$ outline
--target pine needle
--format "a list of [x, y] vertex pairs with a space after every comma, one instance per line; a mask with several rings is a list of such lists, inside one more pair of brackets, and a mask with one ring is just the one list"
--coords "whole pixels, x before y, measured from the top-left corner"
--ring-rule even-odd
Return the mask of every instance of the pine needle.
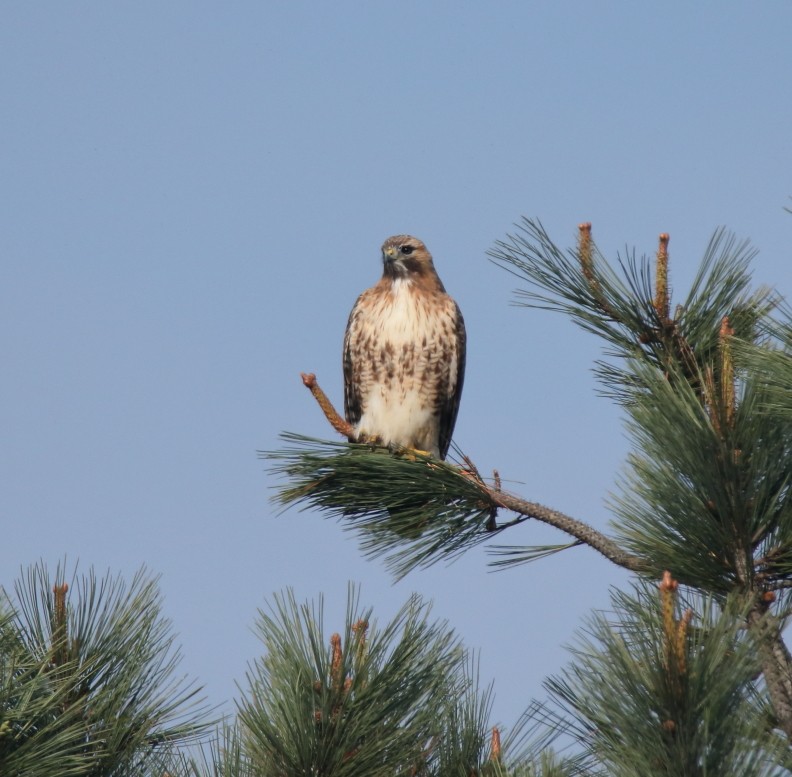
[[416, 567], [427, 567], [442, 559], [451, 560], [470, 547], [491, 538], [492, 532], [487, 528], [497, 507], [490, 494], [468, 470], [410, 451], [400, 451], [367, 445], [325, 441], [285, 432], [282, 437], [291, 447], [279, 451], [263, 452], [259, 456], [274, 462], [273, 472], [287, 479], [289, 483], [279, 489], [273, 500], [284, 506], [298, 505], [303, 509], [315, 508], [329, 517], [342, 521], [346, 529], [358, 531], [362, 550], [369, 557], [385, 556], [388, 567], [399, 579]]

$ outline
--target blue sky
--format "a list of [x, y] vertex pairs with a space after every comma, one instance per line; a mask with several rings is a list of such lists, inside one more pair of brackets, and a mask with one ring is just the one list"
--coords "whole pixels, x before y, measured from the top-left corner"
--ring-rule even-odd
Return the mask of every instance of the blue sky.
[[[229, 702], [259, 646], [251, 624], [272, 593], [291, 585], [301, 600], [325, 593], [328, 629], [342, 626], [347, 580], [361, 582], [363, 600], [388, 619], [414, 590], [424, 594], [482, 659], [482, 676], [496, 683], [495, 717], [508, 726], [541, 690], [541, 680], [568, 660], [564, 650], [586, 612], [608, 604], [608, 589], [630, 578], [584, 548], [508, 572], [490, 573], [483, 550], [394, 584], [381, 563], [362, 560], [353, 537], [314, 514], [276, 512], [269, 501], [274, 483], [255, 451], [278, 448], [280, 431], [333, 436], [298, 377], [312, 370], [338, 405], [342, 395], [340, 352], [346, 318], [357, 294], [379, 278], [379, 246], [389, 234], [412, 233], [426, 241], [443, 281], [464, 312], [469, 336], [468, 369], [455, 440], [486, 472], [496, 467], [517, 492], [606, 529], [607, 503], [628, 449], [619, 411], [597, 395], [590, 370], [600, 345], [557, 315], [510, 306], [516, 280], [487, 261], [485, 253], [522, 216], [539, 217], [560, 245], [572, 244], [579, 221], [592, 221], [599, 248], [610, 258], [627, 245], [652, 254], [659, 232], [670, 232], [672, 284], [682, 298], [712, 232], [723, 224], [759, 248], [755, 279], [791, 293], [792, 216], [784, 212], [792, 192], [792, 57], [788, 40], [792, 11], [788, 3], [575, 3], [42, 2], [5, 4], [0, 15], [0, 195], [0, 314], [3, 378], [0, 384], [0, 517], [6, 530], [0, 549], [0, 583], [9, 586], [24, 566], [41, 559], [131, 575], [143, 564], [160, 577], [166, 609], [182, 644], [185, 671], [201, 680], [212, 703]], [[557, 533], [529, 524], [498, 540], [528, 544], [563, 541]]]

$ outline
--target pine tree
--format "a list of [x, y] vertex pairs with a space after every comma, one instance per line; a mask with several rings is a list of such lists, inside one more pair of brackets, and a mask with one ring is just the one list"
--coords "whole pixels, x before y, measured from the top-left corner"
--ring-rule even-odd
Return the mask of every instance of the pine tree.
[[[592, 615], [564, 671], [546, 681], [549, 700], [534, 703], [509, 731], [491, 728], [491, 688], [480, 688], [476, 664], [447, 624], [432, 621], [428, 604], [415, 596], [382, 628], [351, 588], [345, 623], [336, 633], [325, 633], [321, 603], [299, 605], [287, 591], [257, 620], [264, 653], [250, 668], [235, 718], [198, 754], [178, 746], [198, 741], [206, 726], [205, 711], [196, 706], [196, 690], [172, 679], [178, 656], [160, 609], [156, 583], [141, 572], [128, 586], [119, 578], [49, 576], [42, 564], [30, 568], [11, 594], [0, 595], [0, 774], [21, 777], [152, 777], [445, 776], [562, 777], [765, 777], [792, 773], [792, 659], [784, 639], [792, 582], [792, 315], [774, 293], [750, 288], [752, 249], [721, 230], [712, 238], [688, 296], [671, 310], [668, 235], [662, 235], [654, 261], [629, 254], [613, 267], [599, 254], [587, 225], [581, 225], [577, 246], [564, 252], [554, 244], [539, 223], [526, 220], [491, 252], [491, 259], [527, 284], [519, 293], [522, 303], [562, 313], [606, 342], [606, 357], [595, 366], [604, 394], [622, 406], [633, 447], [612, 505], [611, 537], [574, 517], [504, 490], [497, 473], [486, 479], [467, 456], [445, 463], [412, 452], [287, 435], [285, 449], [265, 454], [285, 479], [280, 501], [314, 508], [354, 529], [366, 554], [384, 558], [396, 576], [450, 558], [539, 519], [568, 536], [556, 546], [496, 546], [494, 564], [506, 569], [584, 544], [635, 575], [631, 592], [613, 592], [612, 613]], [[333, 423], [335, 413], [313, 377], [305, 379]]]
[[[563, 676], [547, 682], [557, 707], [534, 708], [533, 720], [549, 728], [548, 740], [563, 734], [584, 760], [567, 763], [560, 773], [633, 775], [780, 774], [789, 768], [789, 744], [792, 739], [792, 658], [783, 638], [792, 585], [792, 320], [777, 295], [765, 289], [752, 290], [750, 264], [755, 251], [721, 229], [712, 237], [688, 296], [674, 307], [670, 296], [668, 236], [662, 234], [654, 260], [629, 254], [612, 267], [592, 241], [590, 224], [581, 225], [577, 246], [565, 251], [556, 246], [538, 221], [523, 220], [517, 232], [494, 246], [490, 258], [524, 282], [518, 298], [526, 305], [560, 312], [605, 341], [606, 357], [595, 366], [604, 394], [622, 406], [633, 445], [618, 493], [611, 499], [613, 535], [607, 536], [578, 519], [503, 490], [498, 475], [486, 480], [467, 457], [449, 464], [370, 445], [333, 443], [288, 434], [289, 447], [266, 454], [287, 482], [278, 495], [282, 503], [312, 507], [356, 530], [365, 554], [384, 557], [396, 576], [459, 554], [530, 520], [542, 520], [569, 535], [569, 541], [552, 547], [514, 546], [497, 548], [496, 565], [509, 567], [584, 543], [637, 576], [634, 595], [614, 594], [615, 619], [594, 618], [591, 637]], [[329, 405], [313, 379], [308, 384], [333, 420]]]
[[179, 660], [168, 622], [162, 618], [157, 583], [141, 570], [128, 585], [119, 577], [97, 578], [93, 571], [66, 582], [66, 569], [59, 566], [53, 581], [42, 563], [30, 567], [17, 583], [13, 593], [0, 592], [0, 774], [11, 777], [145, 777], [161, 773], [173, 747], [197, 739], [208, 725], [196, 688], [173, 676]]
[[[523, 730], [519, 725], [501, 742], [501, 732], [490, 725], [492, 687], [480, 688], [477, 663], [446, 623], [431, 620], [429, 604], [413, 595], [391, 621], [380, 628], [371, 608], [361, 609], [358, 590], [350, 588], [344, 630], [329, 635], [324, 631], [323, 602], [298, 604], [290, 591], [276, 597], [271, 611], [259, 613], [258, 628], [265, 654], [251, 666], [238, 708], [238, 726], [224, 730], [208, 757], [194, 759], [185, 767], [190, 777], [272, 777], [306, 775], [321, 777], [452, 777], [475, 774], [481, 777], [527, 777], [553, 773], [536, 771], [520, 747]], [[515, 756], [507, 760], [503, 751], [513, 751]]]

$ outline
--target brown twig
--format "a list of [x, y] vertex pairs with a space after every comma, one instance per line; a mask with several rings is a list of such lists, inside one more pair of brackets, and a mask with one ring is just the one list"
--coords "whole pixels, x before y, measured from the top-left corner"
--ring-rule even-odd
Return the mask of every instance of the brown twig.
[[723, 316], [719, 339], [721, 362], [721, 398], [726, 424], [729, 428], [733, 427], [737, 403], [736, 398], [734, 363], [732, 353], [731, 341], [736, 331], [731, 327], [728, 316]]
[[667, 326], [669, 322], [670, 307], [668, 277], [668, 250], [669, 236], [666, 232], [659, 235], [659, 245], [656, 257], [656, 277], [654, 306], [658, 317], [663, 327]]
[[759, 600], [748, 616], [748, 627], [756, 640], [764, 679], [774, 712], [777, 718], [777, 725], [784, 731], [788, 738], [792, 739], [792, 656], [783, 640], [779, 623], [767, 610], [767, 604]]
[[598, 278], [594, 268], [593, 243], [591, 235], [592, 227], [591, 222], [579, 223], [578, 248], [578, 256], [582, 272], [588, 284], [594, 299], [603, 313], [614, 320], [619, 320], [605, 298]]
[[353, 427], [343, 418], [338, 413], [326, 395], [317, 382], [316, 375], [312, 373], [301, 373], [301, 377], [304, 385], [309, 389], [316, 400], [333, 429], [351, 441], [355, 441], [355, 435]]
[[480, 485], [484, 485], [483, 477], [482, 478], [478, 469], [472, 460], [466, 455], [462, 453], [462, 459], [467, 468], [469, 473], [474, 480]]
[[597, 551], [615, 564], [632, 571], [643, 571], [645, 566], [640, 558], [623, 550], [612, 540], [592, 527], [561, 512], [537, 503], [529, 501], [495, 488], [485, 487], [490, 498], [502, 507], [518, 514], [522, 517], [510, 523], [500, 525], [497, 529], [504, 529], [530, 518], [546, 523], [573, 537]]
[[67, 662], [69, 650], [67, 604], [66, 598], [69, 587], [66, 582], [53, 585], [53, 627], [52, 632], [53, 664], [59, 666]]
[[499, 761], [501, 758], [501, 754], [502, 750], [500, 732], [498, 727], [493, 727], [491, 735], [490, 760], [495, 761]]

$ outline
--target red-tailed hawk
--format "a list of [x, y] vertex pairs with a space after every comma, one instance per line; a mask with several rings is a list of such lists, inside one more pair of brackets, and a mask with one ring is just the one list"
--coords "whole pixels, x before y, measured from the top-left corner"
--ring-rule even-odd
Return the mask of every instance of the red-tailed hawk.
[[345, 413], [359, 440], [374, 439], [386, 445], [396, 445], [428, 452], [436, 458], [444, 459], [448, 450], [458, 411], [464, 377], [466, 336], [463, 318], [456, 303], [446, 292], [434, 268], [431, 255], [420, 240], [407, 234], [388, 238], [382, 246], [383, 276], [377, 284], [360, 295], [350, 314], [344, 340]]

